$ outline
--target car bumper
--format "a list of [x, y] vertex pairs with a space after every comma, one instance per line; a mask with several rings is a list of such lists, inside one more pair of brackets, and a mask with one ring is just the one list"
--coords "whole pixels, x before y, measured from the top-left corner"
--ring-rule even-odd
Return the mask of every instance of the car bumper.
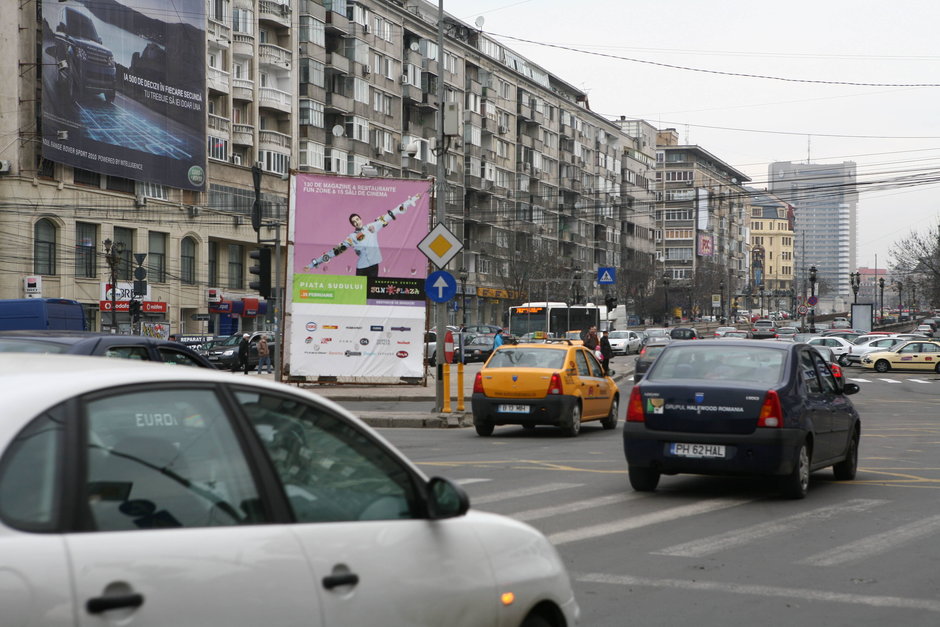
[[[474, 425], [539, 425], [564, 426], [572, 408], [578, 400], [575, 396], [561, 395], [540, 399], [491, 398], [479, 393], [474, 393], [471, 402]], [[520, 413], [501, 411], [501, 406], [525, 406], [529, 410], [525, 413]]]
[[[688, 473], [726, 475], [788, 475], [793, 469], [797, 450], [806, 437], [806, 432], [799, 429], [759, 429], [748, 435], [732, 435], [693, 433], [677, 433], [647, 429], [643, 423], [624, 423], [624, 451], [628, 465], [656, 469], [664, 474]], [[715, 444], [725, 446], [725, 456], [721, 458], [680, 457], [671, 453], [670, 445], [677, 442], [695, 444]]]

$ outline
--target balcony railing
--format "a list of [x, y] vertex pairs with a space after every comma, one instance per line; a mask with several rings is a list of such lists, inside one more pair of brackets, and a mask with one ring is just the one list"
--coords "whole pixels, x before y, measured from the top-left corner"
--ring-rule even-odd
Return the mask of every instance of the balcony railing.
[[261, 64], [275, 66], [275, 67], [289, 69], [291, 64], [291, 55], [290, 51], [272, 44], [263, 43], [259, 47], [259, 60]]
[[267, 148], [284, 149], [290, 149], [291, 143], [291, 136], [278, 132], [270, 130], [259, 130], [259, 147], [263, 149]]
[[230, 89], [229, 84], [230, 75], [229, 73], [218, 68], [211, 67], [207, 67], [207, 83], [210, 88], [228, 94]]
[[232, 138], [233, 143], [246, 146], [254, 146], [254, 126], [246, 124], [233, 124], [232, 129], [233, 133]]
[[225, 134], [229, 133], [231, 124], [229, 119], [224, 117], [210, 114], [208, 116], [208, 128]]
[[251, 101], [254, 100], [254, 83], [250, 80], [239, 78], [234, 78], [232, 81], [233, 90], [232, 94], [235, 99], [247, 100]]
[[261, 87], [260, 92], [259, 105], [268, 107], [287, 112], [291, 112], [291, 94], [275, 88], [269, 87]]

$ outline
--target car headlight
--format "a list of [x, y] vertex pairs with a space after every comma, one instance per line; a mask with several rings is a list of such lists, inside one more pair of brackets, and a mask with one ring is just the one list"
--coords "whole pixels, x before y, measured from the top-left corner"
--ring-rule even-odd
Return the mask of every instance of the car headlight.
[[223, 356], [230, 356], [234, 354], [236, 350], [232, 349], [228, 349], [230, 350], [226, 350], [223, 354]]

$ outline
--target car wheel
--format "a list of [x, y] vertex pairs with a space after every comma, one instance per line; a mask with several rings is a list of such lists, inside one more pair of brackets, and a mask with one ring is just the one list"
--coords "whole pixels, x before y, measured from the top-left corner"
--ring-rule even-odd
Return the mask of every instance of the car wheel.
[[651, 492], [656, 490], [661, 474], [659, 471], [652, 468], [633, 466], [628, 466], [628, 472], [629, 480], [632, 488], [636, 491], [643, 492]]
[[808, 492], [810, 471], [810, 452], [808, 444], [805, 440], [800, 446], [797, 454], [796, 463], [790, 474], [781, 478], [780, 488], [786, 498], [797, 499], [805, 498]]
[[859, 434], [857, 429], [853, 434], [848, 446], [845, 457], [842, 462], [837, 463], [833, 467], [834, 476], [836, 480], [845, 481], [852, 480], [856, 477], [858, 458]]
[[530, 614], [525, 618], [520, 627], [552, 627], [552, 623], [542, 616], [537, 614]]
[[938, 374], [940, 374], [940, 363], [939, 361], [935, 367], [935, 372]]
[[602, 419], [601, 422], [602, 427], [606, 430], [611, 430], [616, 428], [618, 420], [618, 408], [619, 404], [617, 398], [613, 398], [608, 416]]
[[494, 425], [490, 424], [475, 424], [475, 429], [478, 435], [483, 437], [487, 437], [492, 435], [494, 431]]
[[881, 359], [877, 361], [874, 365], [874, 369], [880, 373], [887, 373], [890, 369], [890, 363], [886, 360]]
[[581, 425], [581, 406], [576, 402], [572, 407], [569, 417], [569, 423], [565, 429], [565, 434], [570, 437], [575, 437], [580, 433]]
[[847, 367], [851, 364], [847, 355], [843, 354], [838, 358], [838, 362], [841, 366], [846, 367]]

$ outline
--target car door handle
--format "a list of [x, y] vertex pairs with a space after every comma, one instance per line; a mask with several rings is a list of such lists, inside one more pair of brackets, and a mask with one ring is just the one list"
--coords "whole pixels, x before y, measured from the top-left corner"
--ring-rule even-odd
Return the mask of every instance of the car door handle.
[[337, 574], [325, 576], [322, 580], [323, 588], [330, 589], [341, 586], [352, 585], [358, 584], [359, 578], [357, 574], [353, 573], [343, 573], [341, 574]]
[[91, 614], [100, 614], [110, 610], [124, 608], [136, 608], [142, 606], [144, 602], [144, 598], [142, 594], [133, 593], [131, 594], [116, 596], [102, 596], [89, 599], [86, 603], [86, 610]]

